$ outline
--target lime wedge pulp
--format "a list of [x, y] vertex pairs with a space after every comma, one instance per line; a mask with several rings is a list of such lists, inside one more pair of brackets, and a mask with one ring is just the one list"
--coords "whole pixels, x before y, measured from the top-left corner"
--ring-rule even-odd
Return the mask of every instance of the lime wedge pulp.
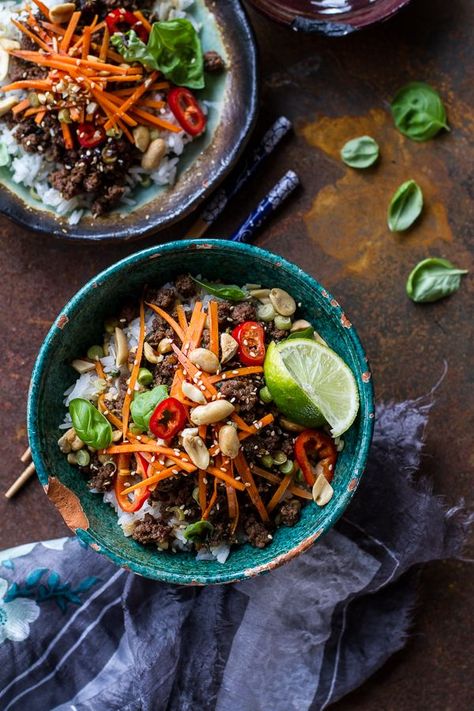
[[356, 381], [350, 369], [338, 355], [328, 347], [308, 339], [294, 339], [277, 344], [272, 343], [268, 348], [264, 366], [265, 381], [275, 403], [280, 411], [291, 420], [308, 427], [317, 427], [327, 422], [334, 437], [340, 436], [351, 426], [357, 414], [359, 406], [359, 399]]

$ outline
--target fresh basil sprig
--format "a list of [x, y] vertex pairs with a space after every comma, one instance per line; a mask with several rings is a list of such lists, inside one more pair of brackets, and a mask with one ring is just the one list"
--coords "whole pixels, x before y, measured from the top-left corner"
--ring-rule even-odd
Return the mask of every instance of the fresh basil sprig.
[[186, 540], [195, 541], [200, 541], [213, 531], [214, 527], [209, 521], [205, 520], [201, 520], [187, 526], [184, 532], [184, 536]]
[[364, 169], [374, 164], [377, 160], [379, 156], [379, 147], [376, 141], [372, 138], [368, 136], [362, 136], [348, 141], [343, 147], [341, 151], [341, 159], [349, 166], [358, 169]]
[[150, 418], [158, 404], [168, 397], [168, 389], [166, 385], [159, 385], [152, 389], [140, 393], [136, 393], [130, 407], [133, 422], [144, 431], [148, 431]]
[[449, 130], [445, 108], [439, 95], [433, 88], [423, 82], [412, 82], [400, 89], [391, 103], [391, 109], [395, 124], [399, 131], [409, 138], [415, 141], [426, 141], [432, 138], [442, 129]]
[[133, 29], [125, 33], [115, 33], [111, 38], [111, 42], [118, 51], [127, 62], [138, 62], [149, 68], [162, 72], [164, 76], [178, 86], [184, 86], [195, 89], [201, 89], [205, 87], [203, 53], [200, 38], [191, 22], [186, 19], [179, 18], [171, 20], [153, 23], [147, 45], [141, 40]]
[[406, 286], [406, 290], [409, 298], [418, 303], [431, 302], [437, 301], [450, 295], [459, 289], [461, 282], [461, 276], [467, 274], [467, 270], [457, 269], [452, 263], [447, 260], [439, 258], [429, 258], [418, 263], [409, 275]]
[[71, 416], [74, 429], [79, 438], [87, 445], [97, 449], [103, 449], [109, 447], [112, 441], [112, 428], [110, 424], [103, 414], [88, 400], [81, 398], [76, 398], [71, 401], [69, 405], [69, 412]]
[[193, 277], [192, 276], [193, 281], [201, 286], [206, 291], [210, 294], [220, 298], [232, 301], [239, 301], [246, 300], [249, 295], [248, 293], [236, 285], [231, 284], [231, 285], [213, 283], [203, 280], [199, 280]]
[[396, 191], [392, 198], [389, 206], [387, 219], [389, 228], [392, 232], [398, 232], [406, 230], [412, 225], [419, 216], [423, 207], [423, 194], [419, 185], [413, 180], [408, 180], [401, 185]]

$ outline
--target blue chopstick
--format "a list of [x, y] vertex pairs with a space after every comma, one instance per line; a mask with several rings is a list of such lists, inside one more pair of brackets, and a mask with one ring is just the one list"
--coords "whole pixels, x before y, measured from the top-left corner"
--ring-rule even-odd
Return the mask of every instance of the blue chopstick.
[[300, 183], [298, 176], [294, 171], [288, 171], [274, 186], [270, 191], [250, 214], [234, 234], [230, 238], [231, 241], [242, 242], [248, 242], [256, 233], [262, 225], [278, 208], [290, 195]]
[[264, 135], [260, 143], [245, 162], [242, 169], [238, 175], [229, 178], [224, 185], [213, 195], [201, 214], [187, 234], [187, 238], [198, 238], [202, 236], [211, 224], [215, 222], [230, 201], [252, 177], [260, 166], [273, 151], [285, 135], [290, 131], [292, 124], [286, 117], [282, 116], [276, 120]]

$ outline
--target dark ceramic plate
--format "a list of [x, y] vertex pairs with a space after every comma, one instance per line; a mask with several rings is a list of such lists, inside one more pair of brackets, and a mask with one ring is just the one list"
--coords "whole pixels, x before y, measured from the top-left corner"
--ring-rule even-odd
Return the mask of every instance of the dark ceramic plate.
[[[371, 376], [366, 356], [352, 324], [337, 301], [319, 284], [295, 265], [275, 255], [250, 245], [214, 240], [184, 241], [151, 248], [130, 256], [100, 274], [81, 289], [64, 308], [44, 341], [32, 375], [28, 407], [28, 434], [37, 474], [49, 498], [59, 510], [65, 521], [82, 541], [120, 565], [147, 577], [177, 584], [209, 584], [231, 582], [269, 571], [308, 549], [319, 537], [330, 529], [346, 508], [356, 489], [363, 473], [370, 445], [374, 420], [374, 406]], [[249, 281], [282, 287], [290, 292], [301, 305], [301, 316], [313, 322], [321, 334], [351, 368], [359, 389], [360, 411], [353, 425], [344, 435], [344, 447], [337, 461], [333, 483], [335, 494], [326, 507], [320, 508], [310, 502], [303, 510], [301, 519], [293, 528], [283, 527], [276, 531], [271, 544], [263, 550], [244, 545], [233, 548], [225, 565], [214, 561], [196, 561], [193, 553], [172, 554], [141, 545], [123, 535], [114, 510], [102, 501], [102, 497], [88, 491], [86, 481], [66, 459], [57, 446], [58, 426], [64, 417], [63, 392], [75, 381], [70, 362], [101, 336], [103, 320], [114, 313], [120, 304], [131, 295], [139, 293], [144, 283], [160, 285], [183, 271], [211, 276], [218, 274], [223, 280], [241, 284]]]
[[201, 37], [204, 51], [211, 49], [217, 50], [225, 57], [228, 70], [221, 75], [208, 75], [207, 88], [199, 93], [199, 99], [210, 102], [208, 128], [205, 135], [187, 146], [180, 160], [176, 185], [161, 189], [154, 185], [148, 188], [138, 188], [132, 196], [138, 203], [131, 207], [121, 207], [107, 216], [96, 219], [84, 216], [78, 225], [70, 226], [66, 219], [56, 217], [53, 208], [39, 209], [39, 203], [32, 198], [29, 189], [13, 183], [8, 168], [0, 168], [0, 212], [29, 229], [63, 238], [87, 240], [135, 240], [156, 232], [186, 216], [202, 203], [232, 168], [245, 146], [255, 122], [258, 102], [257, 63], [255, 39], [247, 18], [238, 0], [196, 0], [189, 11], [203, 26]]
[[411, 0], [251, 0], [252, 4], [258, 9], [277, 21], [290, 25], [293, 29], [302, 31], [319, 33], [331, 36], [342, 36], [388, 19]]

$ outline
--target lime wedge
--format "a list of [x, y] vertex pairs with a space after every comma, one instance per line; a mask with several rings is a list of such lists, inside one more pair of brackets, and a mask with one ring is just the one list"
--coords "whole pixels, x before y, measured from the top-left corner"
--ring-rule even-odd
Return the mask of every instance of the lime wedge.
[[352, 424], [357, 414], [359, 406], [359, 399], [356, 381], [350, 369], [338, 355], [328, 347], [308, 339], [293, 339], [276, 344], [272, 342], [268, 348], [264, 366], [265, 381], [276, 405], [283, 414], [294, 422], [310, 427], [317, 427], [326, 422], [330, 425], [332, 436], [337, 437], [344, 433]]

